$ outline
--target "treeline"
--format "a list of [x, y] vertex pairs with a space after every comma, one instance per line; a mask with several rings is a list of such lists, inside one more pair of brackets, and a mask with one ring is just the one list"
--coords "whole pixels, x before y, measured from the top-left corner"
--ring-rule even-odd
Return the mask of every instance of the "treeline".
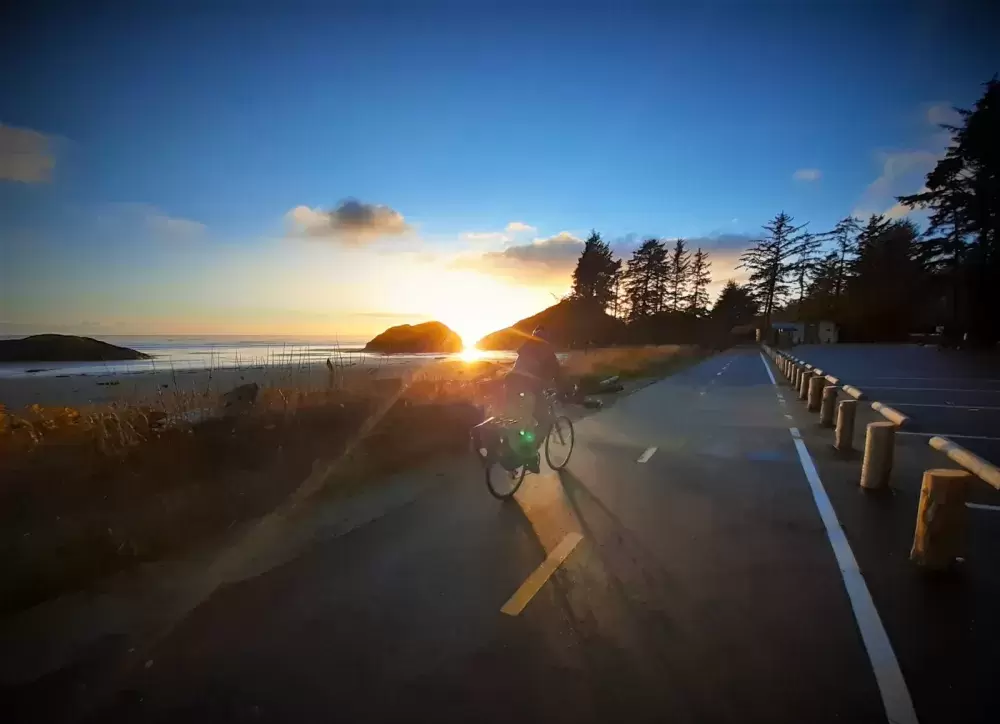
[[910, 209], [930, 210], [929, 226], [923, 232], [909, 220], [873, 215], [865, 220], [847, 216], [828, 231], [812, 232], [782, 211], [763, 227], [764, 234], [740, 257], [740, 268], [750, 276], [746, 286], [729, 281], [712, 307], [706, 290], [711, 283], [711, 259], [703, 249], [689, 250], [684, 240], [645, 239], [626, 262], [617, 259], [598, 233], [591, 232], [574, 273], [570, 298], [605, 311], [626, 323], [627, 341], [642, 343], [693, 342], [719, 338], [733, 328], [754, 323], [766, 329], [775, 321], [836, 322], [842, 341], [891, 341], [905, 339], [910, 332], [927, 333], [943, 328], [947, 337], [992, 345], [1000, 336], [1000, 104], [1000, 83], [995, 76], [972, 109], [956, 109], [962, 116], [961, 126], [942, 125], [953, 137], [947, 153], [928, 174], [924, 191], [897, 200]]
[[691, 252], [683, 238], [670, 242], [654, 238], [645, 239], [626, 262], [615, 258], [611, 249], [598, 232], [591, 231], [573, 274], [573, 285], [570, 299], [605, 311], [624, 323], [621, 341], [636, 343], [692, 343], [717, 344], [724, 341], [734, 327], [751, 324], [759, 312], [757, 301], [749, 289], [730, 281], [711, 308], [708, 288], [712, 281], [710, 255], [700, 247]]
[[1000, 338], [1000, 128], [1000, 82], [994, 77], [972, 109], [956, 109], [962, 118], [961, 126], [941, 125], [952, 137], [946, 154], [927, 175], [924, 191], [897, 199], [905, 208], [930, 210], [928, 225], [923, 232], [913, 222], [873, 214], [866, 221], [847, 216], [831, 230], [810, 236], [782, 213], [765, 228], [769, 234], [742, 257], [743, 266], [751, 272], [751, 284], [762, 305], [763, 317], [811, 322], [830, 319], [841, 326], [841, 339], [853, 341], [892, 341], [904, 339], [911, 333], [929, 333], [942, 328], [946, 338], [971, 344], [992, 345]]

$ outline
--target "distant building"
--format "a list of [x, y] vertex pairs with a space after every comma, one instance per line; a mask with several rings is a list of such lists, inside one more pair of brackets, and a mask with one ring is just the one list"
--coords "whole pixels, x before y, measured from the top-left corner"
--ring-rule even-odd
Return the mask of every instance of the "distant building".
[[[839, 329], [835, 323], [827, 321], [813, 323], [793, 322], [772, 322], [770, 336], [775, 344], [779, 346], [788, 346], [802, 344], [836, 344], [839, 340]], [[760, 340], [760, 330], [758, 330], [758, 340]]]

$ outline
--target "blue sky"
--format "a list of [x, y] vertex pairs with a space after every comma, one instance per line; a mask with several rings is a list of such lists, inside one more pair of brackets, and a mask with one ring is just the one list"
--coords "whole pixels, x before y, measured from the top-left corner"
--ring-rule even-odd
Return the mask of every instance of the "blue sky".
[[[782, 208], [820, 232], [848, 213], [891, 212], [896, 194], [915, 192], [945, 144], [933, 121], [948, 120], [950, 104], [969, 105], [1000, 64], [986, 19], [953, 4], [935, 3], [766, 3], [731, 3], [686, 8], [678, 4], [550, 5], [544, 10], [472, 3], [274, 6], [222, 3], [197, 11], [188, 3], [40, 13], [6, 22], [0, 58], [7, 72], [0, 82], [0, 232], [5, 259], [0, 333], [52, 329], [113, 333], [368, 333], [393, 322], [448, 315], [470, 334], [530, 313], [565, 290], [577, 240], [594, 227], [623, 250], [638, 236], [689, 237], [716, 253], [716, 281], [730, 277], [736, 253], [767, 219]], [[328, 214], [347, 198], [360, 200], [359, 216]], [[477, 290], [489, 298], [469, 304]]]

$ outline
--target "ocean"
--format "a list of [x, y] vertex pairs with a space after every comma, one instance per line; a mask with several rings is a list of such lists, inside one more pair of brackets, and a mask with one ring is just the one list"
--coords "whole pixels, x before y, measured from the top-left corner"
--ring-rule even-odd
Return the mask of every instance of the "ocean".
[[[294, 338], [228, 335], [214, 336], [129, 336], [108, 335], [96, 338], [114, 345], [131, 348], [152, 356], [150, 360], [111, 362], [62, 362], [0, 363], [0, 376], [5, 377], [93, 374], [123, 374], [170, 369], [179, 370], [231, 367], [304, 366], [323, 363], [330, 357], [333, 361], [358, 365], [387, 364], [417, 359], [427, 360], [445, 357], [462, 358], [462, 355], [416, 354], [386, 355], [362, 352], [367, 339], [358, 337]], [[511, 355], [502, 353], [480, 353], [477, 357], [504, 359]]]

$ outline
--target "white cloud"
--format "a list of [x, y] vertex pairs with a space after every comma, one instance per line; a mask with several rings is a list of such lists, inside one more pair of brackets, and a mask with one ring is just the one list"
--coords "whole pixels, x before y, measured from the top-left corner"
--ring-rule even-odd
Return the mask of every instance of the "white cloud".
[[926, 116], [928, 123], [935, 125], [945, 124], [948, 125], [960, 125], [962, 118], [961, 114], [949, 103], [939, 103], [928, 107]]
[[196, 238], [205, 233], [207, 228], [203, 223], [189, 219], [170, 215], [153, 205], [144, 203], [110, 203], [100, 206], [95, 220], [106, 233], [136, 233], [157, 238], [161, 240], [179, 240]]
[[474, 244], [485, 244], [502, 243], [511, 240], [507, 235], [500, 232], [466, 232], [461, 235], [461, 240]]
[[905, 150], [893, 152], [879, 152], [876, 156], [881, 165], [881, 173], [867, 188], [853, 210], [852, 214], [863, 218], [875, 213], [884, 213], [895, 205], [895, 197], [910, 193], [922, 184], [928, 172], [932, 170], [942, 153], [925, 150]]
[[509, 277], [523, 282], [556, 284], [568, 282], [569, 277], [584, 246], [584, 241], [565, 230], [551, 237], [534, 239], [531, 243], [511, 246], [501, 251], [494, 251], [472, 256], [461, 256], [451, 263], [459, 268], [471, 269], [492, 275]]
[[533, 233], [537, 231], [536, 227], [534, 227], [523, 222], [517, 221], [512, 221], [506, 226], [505, 231], [512, 233]]
[[337, 208], [327, 211], [311, 208], [307, 206], [298, 206], [288, 212], [285, 217], [291, 224], [296, 235], [334, 240], [349, 245], [363, 245], [380, 237], [404, 235], [411, 230], [401, 214], [387, 206], [362, 203], [353, 199], [348, 199], [340, 204]]
[[160, 231], [172, 237], [179, 238], [192, 238], [203, 234], [206, 230], [205, 224], [188, 219], [167, 216], [160, 214], [154, 214], [148, 217], [148, 224], [155, 230]]
[[55, 158], [52, 148], [52, 137], [31, 129], [16, 128], [0, 124], [0, 179], [25, 183], [39, 183], [51, 181], [51, 172], [55, 165]]
[[[891, 218], [901, 218], [916, 212], [896, 202], [896, 197], [914, 193], [914, 189], [922, 189], [927, 175], [944, 155], [951, 142], [951, 132], [940, 129], [925, 136], [920, 148], [897, 151], [880, 151], [875, 154], [882, 173], [865, 189], [852, 214], [863, 218], [873, 214], [883, 214]], [[936, 126], [943, 124], [957, 125], [961, 123], [961, 116], [947, 101], [928, 106], [925, 112], [926, 124]]]
[[909, 207], [897, 202], [883, 213], [884, 216], [890, 219], [902, 219], [909, 215], [913, 210]]
[[794, 172], [793, 177], [795, 180], [800, 181], [810, 182], [819, 180], [821, 177], [821, 170], [814, 168], [802, 168], [804, 169], [799, 169]]

